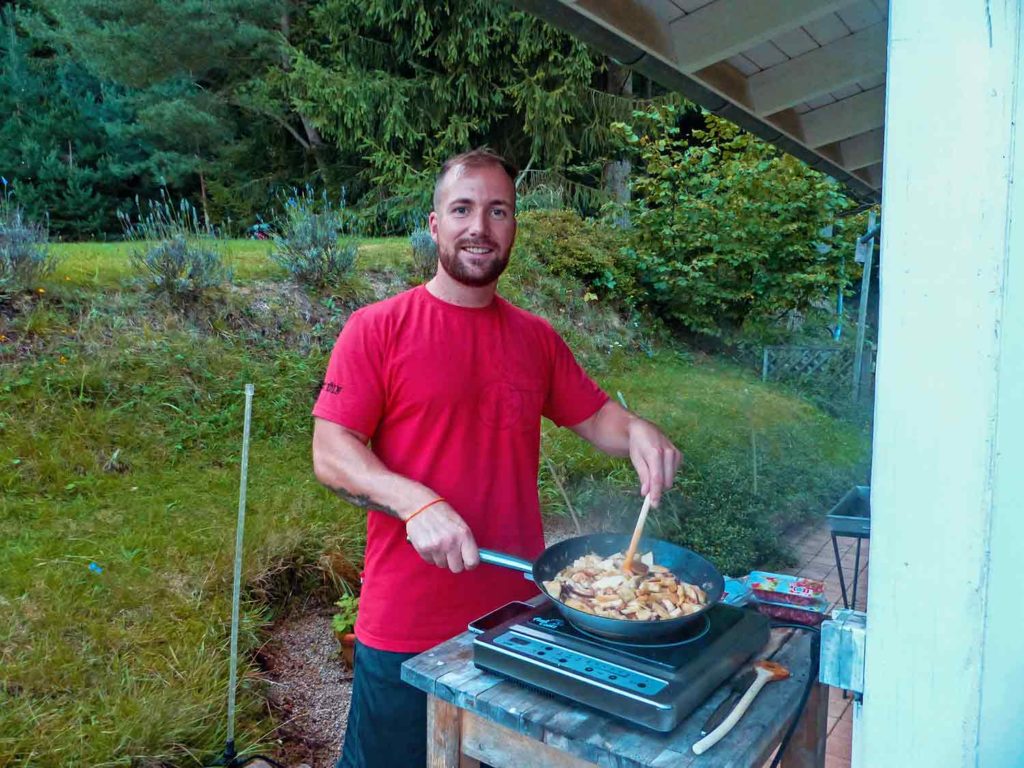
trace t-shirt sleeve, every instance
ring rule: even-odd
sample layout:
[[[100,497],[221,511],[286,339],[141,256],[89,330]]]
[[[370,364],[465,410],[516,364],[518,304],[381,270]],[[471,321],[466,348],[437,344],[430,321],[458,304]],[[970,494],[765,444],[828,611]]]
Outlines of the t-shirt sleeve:
[[[312,412],[314,416],[337,423],[371,437],[376,430],[382,414],[385,398],[382,343],[374,324],[364,314],[357,312],[352,315],[344,325],[331,354],[321,390]]]
[[[552,354],[551,379],[543,411],[543,415],[559,426],[573,426],[584,421],[596,413],[609,398],[607,394],[590,378],[576,360],[572,352],[558,333],[550,328]]]

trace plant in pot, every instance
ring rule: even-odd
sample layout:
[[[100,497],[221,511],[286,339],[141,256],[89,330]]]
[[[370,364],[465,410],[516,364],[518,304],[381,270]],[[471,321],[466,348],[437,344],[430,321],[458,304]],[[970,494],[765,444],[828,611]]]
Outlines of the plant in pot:
[[[354,630],[358,609],[359,597],[353,594],[349,593],[340,597],[334,605],[340,610],[332,616],[332,628],[341,648],[342,656],[350,669],[354,668],[355,635]]]

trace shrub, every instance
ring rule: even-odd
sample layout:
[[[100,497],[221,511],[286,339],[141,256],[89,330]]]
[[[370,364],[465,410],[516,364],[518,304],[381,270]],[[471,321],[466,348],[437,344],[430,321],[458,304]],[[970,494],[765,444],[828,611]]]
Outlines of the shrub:
[[[138,216],[134,222],[130,214],[119,212],[118,216],[125,231],[125,237],[136,244],[130,255],[132,265],[144,274],[150,289],[175,301],[197,299],[205,292],[231,279],[231,271],[225,266],[221,242],[216,233],[208,224],[201,222],[195,208],[183,198],[175,207],[163,192],[159,201],[147,201],[145,215],[140,204],[136,201]]]
[[[359,246],[354,237],[342,235],[350,221],[343,204],[334,206],[324,191],[318,198],[309,187],[299,193],[294,193],[285,203],[284,218],[277,228],[280,232],[273,235],[274,248],[271,257],[285,269],[298,283],[321,288],[332,286],[345,280],[353,270]]]
[[[654,334],[661,336],[660,326],[622,308],[629,300],[629,289],[619,289],[619,283],[605,280],[605,270],[595,271],[579,265],[579,269],[598,276],[591,283],[564,275],[572,271],[558,256],[562,251],[571,252],[592,238],[591,246],[599,245],[600,238],[594,234],[603,231],[603,227],[585,225],[575,214],[538,212],[520,215],[521,226],[515,249],[501,283],[500,294],[513,303],[546,318],[562,336],[579,360],[593,373],[605,371],[630,350],[648,349]],[[545,226],[553,215],[570,222],[565,231],[555,234]],[[617,258],[617,250],[611,247],[599,260]],[[601,296],[612,297],[606,301],[599,301]],[[617,265],[612,275],[620,274]],[[627,272],[622,281],[629,282]],[[556,268],[563,274],[553,274]],[[571,225],[575,220],[578,230]]]
[[[194,298],[223,282],[227,274],[222,262],[222,255],[217,251],[204,246],[201,242],[191,241],[183,235],[175,235],[169,239],[161,240],[146,250],[132,254],[133,262],[147,272],[153,289],[174,298]]]
[[[583,219],[576,213],[568,210],[538,211],[521,213],[518,218],[520,226],[517,247],[533,256],[544,265],[551,274],[579,281],[598,297],[615,299],[625,306],[633,306],[637,298],[637,286],[631,265],[620,255],[624,237],[619,230],[601,222]]]
[[[438,256],[436,245],[427,229],[417,229],[410,235],[410,241],[412,252],[412,259],[414,274],[424,279],[428,279],[436,273]]]
[[[634,113],[633,126],[620,123],[613,126],[635,158],[629,251],[638,269],[648,301],[660,315],[696,333],[731,338],[749,318],[777,316],[792,309],[803,310],[826,298],[845,281],[841,266],[843,253],[852,245],[834,235],[831,242],[820,233],[849,202],[834,181],[714,115],[683,115],[671,105]],[[704,127],[682,135],[679,125],[700,119]],[[818,248],[822,241],[833,246],[831,253]]]
[[[0,299],[35,287],[39,280],[51,272],[57,261],[47,249],[48,233],[44,226],[27,218],[21,208],[13,204],[6,179],[4,179],[5,194],[0,200]]]

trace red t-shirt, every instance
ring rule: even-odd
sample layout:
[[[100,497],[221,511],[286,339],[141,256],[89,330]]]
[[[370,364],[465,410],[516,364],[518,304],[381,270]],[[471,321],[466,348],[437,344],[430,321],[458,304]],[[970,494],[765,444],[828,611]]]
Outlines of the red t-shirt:
[[[575,425],[595,414],[608,398],[579,366],[563,340],[546,321],[497,298],[486,308],[463,308],[441,301],[421,286],[355,312],[343,328],[334,348],[314,415],[370,436],[372,450],[390,470],[422,483],[447,499],[469,526],[478,545],[534,560],[544,549],[537,485],[541,415],[560,425]],[[384,513],[372,510],[368,515],[365,565],[356,633],[361,642],[378,650],[420,653],[464,630],[468,622],[507,602],[537,594],[533,584],[516,571],[488,565],[458,575],[425,562],[405,538],[404,523]]]

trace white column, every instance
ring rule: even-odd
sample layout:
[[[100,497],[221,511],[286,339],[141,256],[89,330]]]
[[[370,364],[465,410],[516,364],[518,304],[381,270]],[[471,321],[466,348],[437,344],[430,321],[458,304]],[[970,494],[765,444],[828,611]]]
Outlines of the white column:
[[[1024,109],[1022,105],[1021,9],[1015,0],[894,0],[890,3],[881,264],[881,313],[872,486],[872,536],[866,683],[858,764],[866,768],[972,766],[995,768],[1024,765],[1024,415]]]

